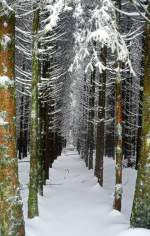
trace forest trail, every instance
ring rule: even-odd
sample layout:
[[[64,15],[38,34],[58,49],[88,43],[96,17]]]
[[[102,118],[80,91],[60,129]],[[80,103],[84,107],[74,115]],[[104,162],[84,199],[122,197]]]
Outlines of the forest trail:
[[[65,150],[62,154],[54,163],[52,169],[50,169],[50,179],[47,183],[47,185],[44,190],[44,197],[39,197],[39,209],[40,217],[37,217],[32,220],[26,219],[26,236],[97,236],[119,236],[120,232],[126,230],[129,226],[128,222],[123,215],[116,211],[112,210],[112,202],[111,198],[105,190],[99,186],[95,177],[93,177],[93,171],[90,171],[86,168],[84,163],[76,151]],[[23,193],[24,202],[27,198],[27,194]]]

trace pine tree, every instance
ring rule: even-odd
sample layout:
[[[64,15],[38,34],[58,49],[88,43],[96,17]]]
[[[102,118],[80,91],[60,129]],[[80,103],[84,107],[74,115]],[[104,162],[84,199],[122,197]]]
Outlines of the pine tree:
[[[142,227],[150,229],[150,23],[148,22],[146,23],[145,32],[146,37],[145,40],[145,45],[144,66],[144,81],[143,102],[143,109],[142,130],[142,139],[140,156],[138,168],[138,173],[137,177],[135,194],[134,199],[131,218],[131,226],[136,227]],[[148,11],[150,14],[150,5],[149,3]]]
[[[1,97],[0,105],[0,236],[23,236],[25,235],[23,215],[22,208],[22,203],[20,195],[19,187],[18,174],[17,157],[16,148],[16,120],[15,122],[16,115],[15,92],[15,86],[14,79],[15,75],[14,71],[15,59],[15,13],[4,5],[0,3],[0,64],[0,99]],[[13,0],[12,3],[16,3]]]
[[[114,209],[121,211],[122,189],[122,168],[123,154],[122,145],[123,141],[122,134],[123,123],[122,108],[122,78],[121,69],[123,69],[123,62],[122,64],[119,60],[116,64],[117,66],[116,70],[115,87],[115,162],[116,160],[115,169],[116,179],[115,184],[114,203]],[[121,25],[120,22],[120,12],[119,14],[118,12],[116,22],[117,20],[118,29],[120,30]],[[117,0],[116,3],[117,6],[120,10],[121,8],[122,0]]]
[[[105,124],[105,99],[106,81],[106,70],[104,70],[100,75],[99,83],[99,87],[98,104],[98,121],[97,128],[96,147],[96,160],[95,171],[95,175],[98,179],[98,183],[102,186],[103,186],[103,167],[104,151],[105,142],[104,144],[104,138],[105,130],[104,132]],[[107,49],[106,45],[101,51],[101,59],[105,66],[106,66]]]
[[[39,169],[38,162],[38,124],[39,106],[38,100],[39,96],[38,89],[38,85],[40,77],[40,66],[38,56],[38,39],[39,33],[38,35],[39,29],[39,22],[40,10],[38,6],[34,2],[33,7],[33,12],[32,33],[32,87],[31,108],[31,118],[30,139],[30,177],[29,188],[28,209],[28,217],[31,218],[38,216],[38,167]]]
[[[114,205],[114,209],[119,210],[121,210],[122,189],[122,162],[123,158],[122,147],[122,108],[121,83],[122,85],[121,81],[120,66],[118,68],[118,74],[115,83],[115,94],[116,92],[115,101],[115,141],[115,151],[116,167],[115,165],[116,173],[116,179],[115,192]]]
[[[96,68],[94,68],[94,69],[91,73],[89,95],[90,96],[89,99],[89,110],[88,121],[89,119],[88,126],[88,167],[89,169],[93,169],[93,158],[94,142],[94,118],[95,114],[94,110],[95,100],[95,82]]]

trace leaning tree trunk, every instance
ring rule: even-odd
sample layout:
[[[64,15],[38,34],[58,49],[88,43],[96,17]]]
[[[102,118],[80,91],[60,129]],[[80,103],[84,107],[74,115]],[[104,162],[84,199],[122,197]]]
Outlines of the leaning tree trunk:
[[[38,55],[38,38],[39,24],[39,20],[40,10],[38,9],[36,3],[33,7],[34,12],[33,13],[32,38],[32,87],[31,108],[31,118],[30,139],[30,177],[29,188],[28,209],[28,217],[31,218],[38,216],[38,172],[39,168],[38,163],[38,150],[37,146],[38,142],[37,137],[38,139],[38,86],[40,75],[40,69]]]
[[[16,115],[15,92],[14,74],[15,56],[15,16],[14,12],[10,12],[5,14],[5,8],[2,16],[2,5],[0,2],[0,10],[1,14],[0,19],[0,236],[25,236],[24,223],[22,209],[22,203],[20,195],[19,187],[18,174],[17,157],[16,150]]]
[[[141,151],[138,168],[138,173],[137,177],[135,194],[134,199],[131,218],[131,226],[136,227],[141,227],[150,229],[150,24],[148,21],[146,24],[145,30],[146,34],[145,45],[145,49],[144,70],[144,86],[143,109],[142,130],[142,136]],[[150,14],[150,3],[148,9]]]

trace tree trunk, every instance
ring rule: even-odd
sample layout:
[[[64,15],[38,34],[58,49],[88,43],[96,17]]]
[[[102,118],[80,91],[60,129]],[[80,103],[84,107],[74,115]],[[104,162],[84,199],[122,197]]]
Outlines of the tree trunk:
[[[145,49],[144,70],[144,86],[143,107],[142,129],[142,136],[141,151],[138,168],[138,173],[137,177],[135,194],[134,199],[131,218],[131,226],[136,227],[141,227],[150,229],[150,24],[148,21],[146,24],[145,30],[146,34],[145,45]],[[150,14],[150,3],[148,9]]]
[[[118,71],[118,75],[116,79],[115,85],[116,87],[115,92],[116,90],[116,97],[115,95],[116,100],[115,109],[115,128],[116,126],[115,135],[115,142],[116,140],[115,149],[115,153],[116,163],[115,167],[116,175],[115,195],[114,202],[114,209],[119,210],[120,212],[121,208],[122,190],[122,161],[123,157],[122,148],[122,104],[121,81],[121,75],[119,71]],[[120,70],[120,64],[118,69],[119,70]]]
[[[25,235],[23,215],[22,208],[22,203],[20,195],[19,187],[18,174],[17,155],[16,150],[16,115],[15,92],[15,86],[14,79],[15,75],[14,71],[15,59],[15,16],[14,12],[10,12],[5,15],[5,11],[2,16],[2,3],[0,3],[0,10],[1,14],[0,19],[0,99],[0,163],[0,235],[3,236],[23,236]]]
[[[89,107],[90,111],[89,112],[89,118],[88,131],[89,129],[88,133],[89,139],[88,137],[89,141],[88,146],[89,147],[88,154],[89,157],[88,158],[89,161],[88,166],[89,169],[93,169],[93,158],[94,142],[94,118],[95,112],[94,112],[95,96],[95,82],[96,68],[94,68],[94,70],[91,74],[90,90]]]
[[[31,118],[30,139],[30,177],[29,188],[28,209],[28,217],[31,218],[38,216],[38,164],[38,160],[37,143],[38,131],[38,86],[40,74],[39,64],[38,53],[38,41],[39,21],[39,14],[40,12],[36,4],[33,7],[34,12],[33,13],[32,38],[32,88],[31,109]]]
[[[138,165],[140,158],[141,147],[142,139],[142,120],[143,104],[143,95],[144,81],[143,77],[144,69],[144,57],[142,53],[142,59],[141,63],[142,71],[142,75],[140,77],[140,83],[139,100],[139,106],[138,119],[138,123],[137,138],[136,155],[136,169],[138,169]],[[144,39],[142,41],[142,48],[144,52],[145,39],[144,41],[145,37],[143,37]]]
[[[122,81],[120,69],[124,67],[123,66],[122,63],[118,62],[117,65],[117,77],[115,81],[115,162],[116,160],[115,169],[116,179],[115,184],[114,203],[114,209],[121,211],[122,190],[122,169],[123,151],[123,142],[122,138],[123,124],[123,119],[122,114],[123,116],[122,108],[123,104],[122,103]],[[117,19],[116,20],[118,25],[119,31],[121,27],[120,18],[120,14],[118,11],[117,15]],[[116,4],[119,9],[121,9],[121,5],[122,1],[121,0],[117,0],[116,3]]]
[[[45,126],[43,117],[44,115],[45,110],[44,109],[44,102],[43,104],[40,98],[39,100],[39,108],[38,125],[38,156],[37,154],[38,160],[38,191],[41,196],[43,196],[43,192],[44,178],[44,168],[43,170],[44,164],[44,153],[45,155],[44,148],[44,140]]]
[[[105,141],[104,143],[105,137],[104,138],[105,118],[105,99],[106,81],[106,71],[103,71],[100,78],[99,85],[99,90],[98,109],[98,122],[97,127],[96,146],[96,158],[95,171],[95,175],[98,179],[98,183],[102,186],[103,186],[103,165],[104,151]],[[105,46],[102,50],[101,54],[101,58],[104,64],[105,65],[106,65],[106,61],[107,49]]]

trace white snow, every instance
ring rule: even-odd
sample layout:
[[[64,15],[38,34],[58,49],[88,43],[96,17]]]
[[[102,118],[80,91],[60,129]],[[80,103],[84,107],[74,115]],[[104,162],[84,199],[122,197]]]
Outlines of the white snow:
[[[46,7],[46,8],[49,12],[50,14],[45,21],[46,24],[44,28],[46,33],[47,32],[52,31],[55,26],[56,28],[58,21],[59,23],[60,18],[60,14],[63,12],[72,11],[73,9],[73,8],[69,6],[69,1],[59,0],[52,2],[50,0],[49,4]]]
[[[8,87],[9,86],[13,86],[14,85],[14,81],[9,78],[10,77],[3,75],[5,76],[0,76],[0,87],[4,87],[4,86]]]
[[[89,16],[85,18],[84,5],[85,4],[81,4],[81,1],[76,0],[75,10],[73,15],[76,21],[76,29],[74,34],[75,40],[75,56],[72,64],[68,71],[72,72],[74,68],[74,71],[79,70],[82,64],[86,61],[86,67],[85,74],[88,69],[92,70],[93,64],[98,67],[100,73],[106,68],[103,64],[99,62],[99,50],[95,50],[96,46],[93,44],[93,40],[97,45],[101,45],[102,49],[105,46],[111,49],[112,54],[117,55],[117,61],[121,61],[125,63],[130,69],[131,73],[135,75],[135,73],[133,70],[129,56],[129,53],[127,45],[123,36],[119,33],[116,20],[116,10],[113,1],[107,0],[103,0],[100,5],[98,5],[93,9],[88,12]],[[87,57],[89,53],[92,57]],[[111,70],[115,69],[109,66]],[[86,24],[84,23],[86,19]]]
[[[50,16],[46,19],[46,22],[48,22],[45,27],[45,31],[47,32],[52,30],[57,24],[57,23],[59,20],[59,14],[63,11],[64,5],[64,0],[59,0],[53,3],[55,4],[51,5],[51,4],[46,7],[49,11],[50,12]]]
[[[5,50],[6,50],[8,46],[11,41],[11,37],[10,39],[9,34],[8,36],[7,34],[3,36],[1,40],[1,44],[4,49]]]
[[[8,122],[6,122],[1,116],[0,119],[0,126],[4,126],[8,124]]]
[[[150,236],[150,230],[142,229],[130,229],[126,231],[119,234],[118,236]]]
[[[8,25],[8,24],[5,20],[4,24],[3,24],[6,29]]]
[[[143,229],[129,229],[129,218],[131,210],[136,173],[136,172],[130,168],[123,171],[123,180],[124,178],[123,187],[124,189],[122,213],[112,209],[113,195],[115,184],[114,170],[115,168],[114,161],[111,159],[105,158],[104,178],[104,188],[101,188],[97,182],[97,180],[93,175],[93,171],[89,171],[85,166],[84,162],[80,158],[76,151],[70,151],[73,149],[66,149],[61,156],[55,162],[52,169],[50,169],[50,179],[44,189],[44,197],[39,196],[39,210],[40,216],[31,220],[27,219],[27,201],[28,187],[27,189],[29,166],[29,158],[19,162],[19,170],[22,186],[22,195],[24,203],[24,210],[26,225],[26,236],[51,236],[49,235],[58,236],[126,236],[150,236],[150,231]]]
[[[7,112],[5,111],[1,111],[0,114],[0,126],[4,126],[8,124],[7,120],[6,122]]]
[[[31,112],[31,117],[32,119],[36,118],[36,113],[33,109]]]
[[[11,4],[8,4],[6,0],[1,0],[1,3],[2,5],[5,10],[5,14],[10,14],[8,13],[13,12],[13,10],[10,5]]]
[[[64,5],[64,11],[72,11],[74,9],[71,7],[66,5],[65,7]]]

